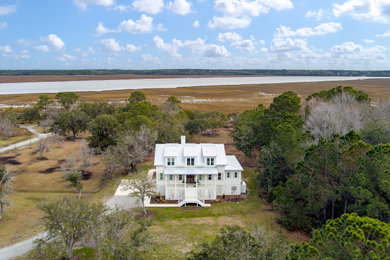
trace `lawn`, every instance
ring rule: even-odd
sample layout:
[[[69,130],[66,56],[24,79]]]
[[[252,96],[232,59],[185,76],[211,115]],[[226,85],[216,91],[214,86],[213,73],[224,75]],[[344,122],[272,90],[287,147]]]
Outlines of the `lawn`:
[[[27,129],[21,128],[14,128],[12,136],[6,139],[2,138],[0,140],[0,147],[4,147],[7,146],[29,139],[33,137],[33,134],[28,131]]]
[[[63,196],[69,195],[76,196],[76,191],[68,187],[68,183],[64,179],[60,168],[62,161],[71,155],[77,155],[83,140],[73,142],[71,141],[64,142],[59,148],[56,143],[49,141],[50,152],[44,154],[47,160],[38,160],[37,143],[32,145],[31,149],[27,148],[3,155],[0,158],[4,163],[8,163],[16,172],[13,186],[15,191],[10,195],[11,205],[7,209],[4,218],[0,223],[0,247],[12,244],[32,236],[42,231],[42,227],[38,224],[42,214],[36,207],[36,202],[45,199],[57,198]],[[92,160],[93,165],[89,170],[92,174],[88,180],[83,180],[83,197],[94,200],[100,200],[108,199],[114,192],[121,178],[115,179],[108,185],[103,188],[102,183],[104,172],[104,167],[97,156]]]
[[[243,175],[248,185],[249,192],[246,200],[239,203],[231,202],[223,202],[214,204],[209,208],[203,208],[194,206],[178,208],[154,208],[148,210],[156,214],[152,219],[154,224],[149,228],[155,244],[152,250],[146,256],[147,259],[183,259],[188,252],[199,242],[206,241],[213,239],[221,228],[226,225],[238,225],[243,227],[247,227],[253,224],[263,225],[269,227],[273,230],[277,230],[285,234],[291,242],[298,242],[309,239],[305,235],[297,232],[287,232],[276,223],[276,215],[269,206],[264,203],[257,193],[256,174],[252,169],[245,169]]]

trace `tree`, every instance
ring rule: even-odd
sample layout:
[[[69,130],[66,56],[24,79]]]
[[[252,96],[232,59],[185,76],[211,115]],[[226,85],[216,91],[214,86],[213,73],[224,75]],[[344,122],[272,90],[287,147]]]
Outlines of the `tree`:
[[[83,187],[83,185],[81,181],[82,177],[82,173],[79,171],[71,171],[66,174],[65,179],[70,182],[70,185],[76,189],[78,193],[78,197],[80,200],[81,196],[81,191]]]
[[[6,166],[0,166],[0,220],[2,220],[4,212],[5,212],[5,206],[8,206],[10,202],[8,198],[8,196],[12,191],[13,175],[14,177],[15,172],[8,167]]]
[[[114,113],[115,109],[115,105],[107,103],[108,102],[83,102],[78,105],[78,109],[86,114],[91,118],[95,118],[99,116],[100,115],[106,114],[111,115]]]
[[[117,135],[117,130],[119,125],[117,120],[111,115],[107,115],[103,114],[98,116],[90,123],[89,128],[92,136],[88,138],[89,144],[92,147],[98,148],[100,150],[105,150],[108,146],[113,145],[116,143],[115,139]]]
[[[188,259],[195,260],[200,260],[239,259],[261,259],[265,260],[270,259],[283,259],[288,249],[288,245],[284,237],[260,226],[252,226],[248,232],[239,226],[228,226],[223,228],[214,240],[210,242],[203,242],[195,249],[190,252]]]
[[[67,248],[66,256],[67,259],[71,259],[73,252],[73,248],[78,241],[87,235],[87,234],[96,223],[98,221],[99,217],[105,210],[101,203],[91,203],[85,200],[68,197],[61,198],[51,201],[45,201],[37,205],[38,208],[43,211],[45,215],[42,219],[47,235],[45,240],[49,242],[52,238],[59,237]]]
[[[370,144],[375,145],[382,143],[382,144],[389,143],[390,143],[390,121],[379,120],[375,120],[375,121],[367,123],[361,130],[361,134],[363,141],[364,141]]]
[[[65,111],[61,112],[55,120],[52,127],[51,131],[55,133],[60,135],[65,136],[69,131],[72,132],[73,138],[73,140],[75,140],[78,133],[85,131],[87,129],[89,120],[88,116],[83,112],[78,110],[73,110],[71,111]]]
[[[136,166],[141,163],[147,154],[152,151],[155,142],[157,137],[157,133],[153,130],[148,128],[142,127],[139,131],[135,132],[126,133],[120,138],[115,146],[109,146],[105,152],[105,157],[113,159],[114,161],[109,162],[110,165],[114,165],[122,169],[127,172],[133,172],[136,170]]]
[[[143,92],[139,91],[135,91],[131,93],[129,100],[128,100],[130,104],[138,103],[142,103],[147,102],[146,96]]]
[[[135,175],[133,176],[123,188],[124,191],[130,190],[129,196],[132,197],[137,197],[138,199],[141,203],[144,213],[145,216],[147,213],[145,206],[145,199],[154,195],[155,193],[155,185],[149,180],[146,172],[142,172]]]
[[[100,258],[116,260],[134,260],[142,258],[140,253],[147,250],[150,243],[150,241],[147,229],[150,225],[150,221],[142,219],[136,219],[134,214],[127,211],[123,211],[115,209],[108,214],[103,215],[98,223],[91,231],[91,237],[97,243]]]
[[[87,176],[87,169],[91,166],[93,165],[91,160],[94,154],[94,150],[89,148],[87,144],[85,143],[84,142],[80,148],[79,156],[80,160],[80,167],[82,171],[83,176]]]
[[[39,109],[36,105],[35,107],[25,109],[21,111],[20,115],[21,119],[30,123],[33,121],[37,121],[41,119],[40,112],[39,114]]]
[[[189,132],[189,134],[194,135],[198,135],[199,143],[201,142],[201,133],[207,129],[208,127],[208,123],[206,119],[200,118],[194,118],[196,119],[189,120],[185,125],[185,130]]]
[[[58,103],[59,103],[67,110],[69,110],[72,105],[77,101],[78,97],[78,95],[73,92],[58,92],[55,97]]]
[[[11,108],[7,108],[1,113],[0,114],[0,130],[2,133],[4,139],[6,139],[12,135],[13,133],[13,128],[16,127],[17,127],[17,115],[15,111]]]
[[[295,244],[291,249],[286,258],[289,259],[389,259],[390,245],[390,227],[388,224],[372,218],[366,217],[359,217],[356,213],[342,215],[339,219],[330,220],[319,230],[314,230],[312,238],[309,243]]]
[[[44,94],[39,96],[39,99],[37,103],[37,108],[40,110],[44,110],[46,112],[47,109],[49,105],[53,103],[54,102],[50,96]]]
[[[334,134],[344,135],[353,129],[358,134],[364,125],[366,109],[369,104],[360,102],[351,94],[344,93],[344,94],[335,95],[327,102],[312,100],[308,107],[309,111],[304,124],[304,129],[309,130],[317,142],[321,138],[329,139]]]
[[[38,149],[39,155],[38,159],[40,160],[47,159],[43,157],[43,153],[46,153],[50,151],[47,141],[47,139],[45,138],[40,138],[38,144]]]

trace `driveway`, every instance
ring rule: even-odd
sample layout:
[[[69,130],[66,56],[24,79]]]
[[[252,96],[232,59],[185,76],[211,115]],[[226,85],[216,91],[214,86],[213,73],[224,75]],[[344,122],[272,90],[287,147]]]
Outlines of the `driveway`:
[[[16,143],[2,148],[0,148],[0,153],[2,153],[10,151],[17,149],[20,149],[24,147],[37,142],[42,139],[49,137],[52,134],[42,134],[32,129],[38,125],[30,125],[28,126],[21,126],[19,127],[27,129],[30,132],[37,136],[37,137],[27,140]]]

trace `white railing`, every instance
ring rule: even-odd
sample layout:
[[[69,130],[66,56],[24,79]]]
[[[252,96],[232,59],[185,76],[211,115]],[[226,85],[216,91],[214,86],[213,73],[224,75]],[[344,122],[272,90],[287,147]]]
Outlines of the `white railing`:
[[[184,195],[180,197],[179,196],[178,203],[179,204],[181,204],[185,199],[185,195]]]
[[[203,197],[198,194],[198,198],[196,198],[204,204],[205,203],[205,199]]]

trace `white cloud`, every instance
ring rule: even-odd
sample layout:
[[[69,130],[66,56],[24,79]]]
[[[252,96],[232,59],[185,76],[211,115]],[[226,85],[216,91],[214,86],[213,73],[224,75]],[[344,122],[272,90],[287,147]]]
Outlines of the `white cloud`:
[[[371,39],[365,39],[364,42],[370,44],[374,43],[375,41]]]
[[[254,45],[254,44],[251,40],[247,39],[248,40],[236,41],[231,44],[232,47],[239,49],[243,51],[249,52],[253,52],[255,50]]]
[[[251,22],[251,17],[269,13],[270,9],[280,10],[293,8],[293,3],[289,0],[215,0],[214,9],[223,13],[225,16],[214,16],[212,21],[209,21],[209,27],[212,28],[235,29],[236,28],[245,28],[249,26]]]
[[[204,46],[203,55],[205,57],[217,58],[220,57],[227,57],[230,55],[225,46],[215,45],[216,44],[212,44]]]
[[[199,21],[197,20],[196,19],[193,23],[193,27],[196,28],[198,28],[200,25]]]
[[[238,34],[234,32],[227,32],[225,33],[219,33],[218,36],[218,41],[224,42],[225,41],[238,41],[242,39],[241,35]]]
[[[63,41],[62,41],[60,37],[59,37],[55,34],[49,34],[48,36],[41,39],[42,41],[46,43],[51,50],[61,50],[65,45]]]
[[[80,8],[85,10],[88,6],[93,5],[107,6],[106,7],[113,5],[115,1],[113,0],[73,0],[74,4],[75,4]]]
[[[48,46],[46,45],[38,45],[40,46],[35,46],[33,49],[40,52],[49,52],[50,50]]]
[[[166,29],[168,28],[164,27],[164,25],[160,23],[160,24],[157,25],[156,30],[159,31],[164,32],[168,30]]]
[[[125,12],[130,9],[130,6],[128,5],[117,5],[112,8],[114,11]]]
[[[333,11],[334,15],[337,17],[345,15],[350,16],[357,20],[367,22],[390,23],[390,0],[349,0],[341,4],[334,4]]]
[[[7,26],[7,22],[0,22],[0,30],[2,30],[6,28]]]
[[[318,26],[314,28],[306,27],[297,29],[296,31],[293,30],[289,27],[284,26],[280,26],[275,34],[275,37],[306,37],[324,35],[330,33],[334,33],[342,29],[341,23],[337,23],[331,22],[329,23],[323,23]]]
[[[132,44],[126,44],[125,48],[124,46],[124,51],[132,53],[130,52],[133,52],[140,51],[141,49],[141,47],[138,47]]]
[[[75,57],[64,53],[63,55],[58,58],[59,60],[63,62],[72,61],[76,59]]]
[[[55,34],[49,34],[49,35],[45,37],[41,37],[40,41],[41,40],[45,44],[34,47],[34,48],[36,51],[45,52],[54,51],[58,51],[64,48],[65,44],[60,37],[59,37]]]
[[[164,7],[164,3],[163,0],[135,0],[132,4],[132,6],[140,12],[145,12],[153,14],[156,14],[162,11]]]
[[[285,38],[286,39],[280,38],[274,38],[272,42],[271,43],[270,51],[273,52],[281,52],[300,51],[305,50],[307,49],[307,45],[306,41],[301,39],[297,39]]]
[[[108,38],[106,39],[102,39],[100,42],[101,46],[103,51],[107,52],[111,52],[116,53],[124,51],[125,52],[131,52],[140,51],[142,47],[138,47],[132,44],[125,44],[127,45],[123,47],[113,38]]]
[[[228,16],[218,17],[214,16],[212,21],[209,21],[208,26],[213,29],[216,28],[230,29],[245,28],[249,26],[251,22],[251,18],[247,17],[237,18],[238,17]]]
[[[113,38],[109,38],[107,39],[103,39],[100,41],[101,47],[102,45],[102,50],[108,52],[120,52],[122,49],[118,42],[114,39]]]
[[[12,53],[12,50],[9,45],[5,45],[7,46],[0,46],[0,52],[5,53]]]
[[[172,57],[179,58],[183,57],[182,56],[182,55],[178,53],[178,50],[181,44],[182,43],[174,39],[172,44],[166,43],[165,43],[163,39],[158,36],[154,36],[153,41],[153,45],[159,49],[162,50]]]
[[[388,30],[382,34],[377,34],[376,37],[390,37],[390,30]]]
[[[160,63],[160,62],[159,58],[148,53],[144,54],[141,56],[143,61],[147,63],[161,64]]]
[[[340,45],[336,45],[331,48],[331,52],[334,53],[340,54],[353,53],[358,53],[362,51],[363,47],[360,45],[356,44],[353,42],[346,42]]]
[[[102,35],[110,33],[112,33],[116,32],[115,30],[107,28],[106,26],[105,28],[102,22],[99,22],[99,23],[95,30],[96,30],[96,31],[98,35]]]
[[[3,16],[11,14],[15,12],[16,12],[16,5],[4,5],[0,6],[0,16]]]
[[[145,33],[152,32],[153,28],[152,24],[153,20],[153,18],[146,15],[142,14],[140,19],[135,21],[134,21],[130,19],[126,21],[122,21],[118,28],[118,30],[123,31],[125,31],[136,34],[139,33]]]
[[[312,18],[318,21],[319,21],[324,17],[325,13],[322,9],[320,9],[317,11],[310,10],[305,14],[305,18]]]
[[[230,16],[257,16],[261,14],[267,14],[271,8],[278,10],[289,9],[293,8],[293,3],[289,0],[252,0],[254,1],[246,0],[215,0],[214,9],[223,13]]]
[[[182,15],[186,15],[191,12],[191,3],[185,0],[174,0],[172,3],[172,1],[168,3],[167,8],[169,10],[177,14]]]
[[[212,44],[206,44],[204,40],[198,38],[195,40],[187,40],[183,41],[174,39],[169,43],[164,42],[164,40],[158,36],[155,36],[153,40],[153,45],[159,49],[165,52],[172,57],[180,59],[182,56],[178,51],[182,48],[189,48],[193,55],[197,56],[210,57],[226,57],[230,55],[226,48],[223,46]]]

